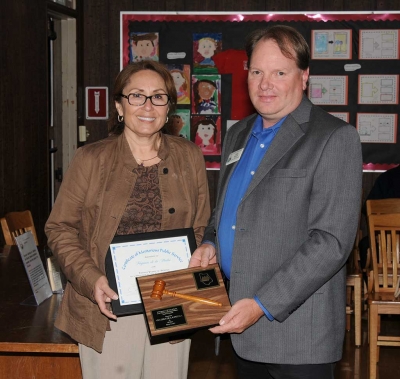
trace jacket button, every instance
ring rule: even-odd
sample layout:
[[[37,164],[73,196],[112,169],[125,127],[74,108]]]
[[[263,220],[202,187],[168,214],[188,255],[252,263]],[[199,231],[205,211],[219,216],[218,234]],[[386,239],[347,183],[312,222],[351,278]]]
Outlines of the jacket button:
[[[174,208],[170,208],[169,211],[170,215],[171,214],[175,213],[175,209]]]
[[[168,168],[164,168],[163,170],[163,174],[167,174],[168,172]]]

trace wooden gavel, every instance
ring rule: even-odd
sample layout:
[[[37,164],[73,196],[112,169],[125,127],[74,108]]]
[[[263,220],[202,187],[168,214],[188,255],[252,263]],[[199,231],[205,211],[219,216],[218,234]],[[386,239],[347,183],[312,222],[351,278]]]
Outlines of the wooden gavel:
[[[222,303],[205,298],[198,297],[189,295],[180,294],[174,291],[169,291],[165,289],[166,284],[165,281],[161,280],[156,280],[154,283],[153,290],[150,296],[150,297],[154,299],[160,300],[162,299],[162,295],[165,294],[175,297],[181,298],[187,300],[193,301],[215,306],[222,306]]]

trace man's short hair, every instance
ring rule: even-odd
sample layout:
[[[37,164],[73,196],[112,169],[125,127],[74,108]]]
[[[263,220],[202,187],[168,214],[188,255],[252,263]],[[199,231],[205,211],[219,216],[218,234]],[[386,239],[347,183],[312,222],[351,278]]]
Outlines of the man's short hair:
[[[254,31],[247,36],[245,46],[248,59],[248,67],[250,67],[252,54],[258,42],[263,41],[272,40],[276,42],[282,53],[286,57],[295,61],[298,68],[305,71],[309,66],[310,56],[310,50],[308,45],[303,36],[295,29],[289,26],[281,25],[276,25],[265,29],[259,29]]]

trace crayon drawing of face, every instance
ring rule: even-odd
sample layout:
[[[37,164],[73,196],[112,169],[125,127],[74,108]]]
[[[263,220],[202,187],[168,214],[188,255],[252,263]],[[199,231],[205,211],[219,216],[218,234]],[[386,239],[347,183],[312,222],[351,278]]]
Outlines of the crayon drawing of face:
[[[198,43],[198,52],[205,58],[210,58],[213,56],[216,49],[216,42],[214,39],[207,37],[203,38],[201,38]]]
[[[171,71],[175,86],[177,91],[181,90],[185,90],[187,89],[187,85],[185,77],[184,78],[183,73],[177,70]]]
[[[170,129],[171,127],[171,133],[176,136],[179,136],[182,129],[184,125],[184,122],[181,116],[179,115],[172,115],[171,118]]]
[[[149,40],[141,40],[143,41],[138,41],[136,46],[135,49],[137,55],[143,57],[150,57],[153,51],[154,47],[153,42]]]
[[[133,49],[133,61],[137,62],[148,59],[154,59],[156,55],[157,51],[157,40],[158,36],[157,33],[153,33],[137,34],[132,33],[130,36],[132,49]]]
[[[202,143],[204,146],[208,146],[210,144],[210,140],[214,135],[215,130],[215,126],[210,122],[203,122],[198,125],[197,132],[198,137],[201,139]]]
[[[200,81],[198,85],[198,93],[200,98],[203,99],[207,100],[212,98],[214,94],[214,92],[216,88],[214,84],[212,82],[208,81]]]

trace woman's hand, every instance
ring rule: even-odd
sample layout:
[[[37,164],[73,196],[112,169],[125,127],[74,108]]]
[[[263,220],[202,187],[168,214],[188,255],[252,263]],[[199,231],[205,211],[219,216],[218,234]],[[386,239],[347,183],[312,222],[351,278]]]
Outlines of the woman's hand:
[[[116,320],[117,318],[111,311],[107,309],[106,304],[111,302],[111,300],[118,300],[118,295],[109,287],[107,278],[105,276],[101,276],[96,282],[94,288],[94,298],[98,305],[101,312],[102,313],[109,318]]]

